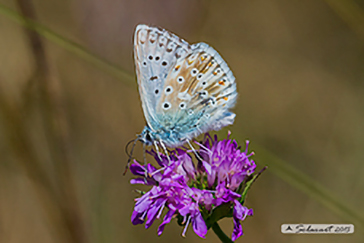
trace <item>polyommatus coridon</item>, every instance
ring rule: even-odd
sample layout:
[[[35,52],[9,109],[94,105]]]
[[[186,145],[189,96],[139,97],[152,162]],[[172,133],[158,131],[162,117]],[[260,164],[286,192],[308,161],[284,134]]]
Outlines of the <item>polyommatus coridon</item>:
[[[134,39],[134,56],[140,96],[147,125],[137,139],[148,145],[162,146],[166,152],[166,147],[177,147],[189,141],[200,134],[212,130],[218,130],[234,122],[235,114],[228,110],[234,106],[237,96],[235,78],[225,61],[212,47],[204,43],[199,43],[191,45],[177,36],[161,28],[141,24],[136,27]]]

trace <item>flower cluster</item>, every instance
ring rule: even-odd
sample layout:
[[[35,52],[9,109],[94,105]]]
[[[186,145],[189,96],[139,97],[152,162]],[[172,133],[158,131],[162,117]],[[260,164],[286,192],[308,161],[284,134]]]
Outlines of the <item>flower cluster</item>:
[[[190,223],[194,231],[200,237],[204,238],[208,230],[214,222],[209,220],[215,211],[220,207],[227,206],[229,215],[222,216],[233,216],[234,226],[232,240],[234,241],[243,234],[242,227],[240,221],[253,214],[252,210],[242,205],[242,189],[250,175],[254,172],[256,166],[254,161],[249,158],[254,153],[248,154],[248,141],[245,151],[241,151],[236,141],[228,138],[218,142],[217,135],[213,138],[207,134],[201,143],[196,143],[200,146],[195,152],[199,161],[195,167],[191,157],[192,152],[177,148],[168,155],[160,154],[152,150],[147,152],[155,158],[161,168],[157,168],[150,164],[145,167],[136,161],[130,166],[131,173],[139,177],[131,180],[131,184],[142,184],[151,186],[150,190],[142,193],[141,197],[136,199],[136,204],[131,218],[133,225],[145,223],[145,227],[149,228],[155,220],[161,217],[163,210],[168,209],[158,229],[158,235],[162,234],[165,225],[169,223],[173,217],[177,217],[180,224],[184,226],[183,237]]]

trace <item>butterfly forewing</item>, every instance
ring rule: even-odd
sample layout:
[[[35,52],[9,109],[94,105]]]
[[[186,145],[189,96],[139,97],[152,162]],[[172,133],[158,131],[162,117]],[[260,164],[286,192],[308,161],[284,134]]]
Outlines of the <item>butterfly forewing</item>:
[[[156,114],[156,105],[161,95],[164,91],[165,81],[170,69],[175,63],[177,58],[181,58],[191,51],[191,49],[187,42],[174,35],[157,27],[153,27],[145,25],[138,25],[135,31],[134,42],[134,54],[138,84],[141,99],[145,118],[151,129],[155,130],[159,123],[159,119]]]

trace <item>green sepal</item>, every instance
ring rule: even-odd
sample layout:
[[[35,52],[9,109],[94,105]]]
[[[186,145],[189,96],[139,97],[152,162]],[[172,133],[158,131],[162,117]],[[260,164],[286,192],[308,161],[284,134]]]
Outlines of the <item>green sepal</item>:
[[[252,185],[256,180],[268,167],[266,165],[264,168],[257,173],[252,175],[247,178],[246,182],[242,183],[243,186],[240,189],[239,187],[238,193],[242,192],[241,195],[241,196],[238,201],[243,205],[245,201],[245,199],[247,195],[248,191]]]
[[[206,212],[202,214],[204,218],[208,229],[210,229],[214,223],[219,221],[221,219],[227,217],[232,217],[233,213],[232,209],[232,205],[230,202],[221,205],[215,208],[210,215],[206,215]]]

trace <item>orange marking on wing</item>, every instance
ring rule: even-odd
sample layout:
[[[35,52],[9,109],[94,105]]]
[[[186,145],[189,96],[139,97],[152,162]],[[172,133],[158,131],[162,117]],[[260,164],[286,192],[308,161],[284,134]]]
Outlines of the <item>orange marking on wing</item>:
[[[175,71],[178,71],[180,67],[180,65],[176,65],[178,66],[175,66]]]
[[[225,85],[224,81],[219,81],[218,83],[221,85]]]

